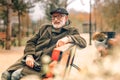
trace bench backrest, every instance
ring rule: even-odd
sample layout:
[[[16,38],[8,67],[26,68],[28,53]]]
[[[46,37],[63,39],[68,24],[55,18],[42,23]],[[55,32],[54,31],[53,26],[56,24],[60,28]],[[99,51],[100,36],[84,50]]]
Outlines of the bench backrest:
[[[4,32],[0,32],[0,39],[6,39],[6,33]]]

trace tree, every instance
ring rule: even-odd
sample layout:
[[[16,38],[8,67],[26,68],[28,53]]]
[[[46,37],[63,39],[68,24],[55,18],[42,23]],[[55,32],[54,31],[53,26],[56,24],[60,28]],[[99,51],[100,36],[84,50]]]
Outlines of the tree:
[[[114,31],[115,31],[119,32],[120,30],[120,26],[119,28],[120,23],[120,19],[119,21],[120,15],[120,8],[119,10],[120,6],[120,0],[104,0],[102,3],[102,0],[99,0],[99,4],[102,4],[97,6],[100,8],[100,13],[101,11],[102,16],[105,20],[109,27],[110,28]]]
[[[17,12],[18,16],[18,22],[19,20],[18,29],[19,32],[17,33],[19,33],[18,38],[18,46],[21,46],[21,40],[22,42],[21,38],[22,40],[21,35],[21,30],[22,32],[21,28],[22,30],[21,21],[21,15],[22,17],[24,13],[28,13],[28,9],[33,7],[35,6],[29,5],[31,3],[27,2],[25,4],[24,0],[12,0],[13,5],[12,8],[14,12]]]
[[[11,0],[0,0],[0,7],[3,7],[4,9],[5,14],[6,12],[6,17],[4,17],[4,21],[7,21],[6,22],[7,27],[6,30],[6,49],[9,50],[11,49],[11,22],[10,22],[12,10],[11,9],[12,3],[11,5]],[[5,20],[5,19],[6,19],[7,20]]]
[[[6,28],[6,49],[9,50],[10,50],[11,46],[11,32],[12,34],[11,29],[12,31],[11,27],[12,29],[11,25],[11,21],[12,9],[13,11],[18,13],[19,28],[19,44],[17,45],[21,46],[21,27],[20,16],[24,14],[23,13],[27,12],[27,10],[30,10],[28,9],[35,6],[31,6],[33,5],[29,2],[31,1],[26,2],[26,3],[22,0],[0,0],[0,7],[2,7],[3,8],[2,17],[3,18],[5,23],[7,27]]]

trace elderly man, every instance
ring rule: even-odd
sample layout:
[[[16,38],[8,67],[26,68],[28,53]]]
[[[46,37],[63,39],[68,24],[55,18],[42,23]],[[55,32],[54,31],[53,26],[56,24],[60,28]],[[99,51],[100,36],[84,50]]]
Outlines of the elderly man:
[[[78,47],[85,48],[86,46],[86,41],[80,36],[78,32],[74,27],[69,27],[70,23],[68,19],[68,15],[69,15],[67,11],[63,8],[58,8],[50,12],[52,19],[52,25],[45,25],[41,27],[40,27],[39,31],[34,37],[27,41],[27,43],[26,47],[24,51],[24,56],[20,59],[13,65],[8,68],[2,75],[1,80],[19,80],[21,77],[32,74],[42,76],[43,74],[41,69],[36,70],[36,68],[34,68],[35,64],[35,62],[40,63],[38,64],[42,65],[42,61],[41,60],[44,55],[47,55],[51,57],[52,50],[57,47],[63,46],[64,44],[71,43],[75,43],[73,44],[80,46]],[[22,61],[23,60],[25,61]]]

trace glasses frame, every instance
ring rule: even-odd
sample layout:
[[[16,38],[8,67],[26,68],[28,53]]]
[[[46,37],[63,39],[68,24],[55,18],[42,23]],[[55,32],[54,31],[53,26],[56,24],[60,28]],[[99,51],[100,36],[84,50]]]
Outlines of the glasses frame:
[[[59,20],[66,16],[65,14],[61,14],[54,16],[53,14],[51,17],[52,20],[58,19]]]

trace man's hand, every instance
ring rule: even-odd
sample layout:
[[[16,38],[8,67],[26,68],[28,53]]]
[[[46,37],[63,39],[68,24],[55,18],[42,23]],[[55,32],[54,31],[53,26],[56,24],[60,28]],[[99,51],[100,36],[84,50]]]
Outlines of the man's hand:
[[[71,38],[67,36],[68,37],[65,37],[57,41],[56,46],[56,47],[60,47],[70,42],[72,42]]]
[[[34,61],[35,61],[32,55],[28,55],[26,58],[26,65],[32,68],[34,67]]]
[[[57,43],[56,47],[60,47],[66,44],[65,43],[65,42],[59,40]]]

